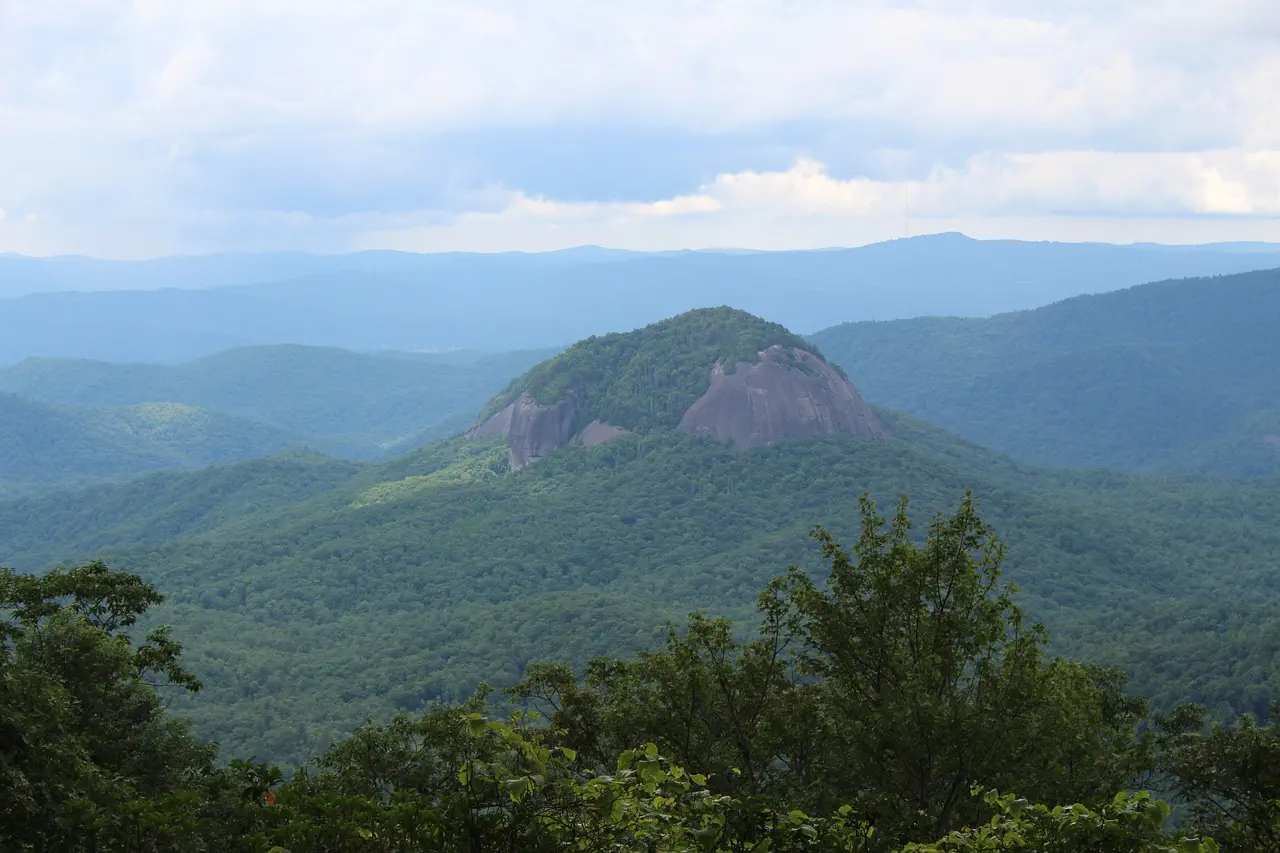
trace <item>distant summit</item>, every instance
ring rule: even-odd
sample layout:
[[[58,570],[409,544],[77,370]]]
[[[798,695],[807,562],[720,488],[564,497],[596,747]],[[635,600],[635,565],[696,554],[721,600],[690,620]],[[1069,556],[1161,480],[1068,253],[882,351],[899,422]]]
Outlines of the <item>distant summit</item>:
[[[828,364],[812,345],[780,326],[739,310],[724,307],[691,311],[632,332],[588,338],[516,379],[483,410],[471,436],[502,435],[507,439],[512,467],[518,469],[570,443],[599,444],[633,432],[675,429],[724,441],[742,450],[784,439],[847,432],[878,440],[887,436],[874,413],[840,369]]]

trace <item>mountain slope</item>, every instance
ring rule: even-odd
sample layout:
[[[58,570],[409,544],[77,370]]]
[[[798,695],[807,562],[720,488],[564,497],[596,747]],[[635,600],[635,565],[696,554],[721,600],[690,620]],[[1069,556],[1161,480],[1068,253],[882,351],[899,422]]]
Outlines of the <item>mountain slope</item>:
[[[991,447],[1040,464],[1109,467],[1132,471],[1170,471],[1228,476],[1262,476],[1280,472],[1280,453],[1272,439],[1280,392],[1280,362],[1274,356],[1275,317],[1280,317],[1280,269],[1213,278],[1160,282],[1102,295],[1080,297],[1035,310],[981,319],[936,318],[834,326],[810,337],[857,378],[870,400],[909,412]]]
[[[1203,684],[1224,682],[1205,646],[1224,639],[1192,631],[1176,616],[1154,617],[1176,601],[1206,607],[1258,608],[1280,592],[1280,492],[1271,486],[1127,478],[1117,474],[1056,472],[1028,467],[884,410],[889,442],[839,434],[737,451],[724,444],[668,430],[625,436],[598,447],[568,446],[521,472],[509,472],[503,447],[492,439],[451,439],[381,466],[350,468],[295,463],[283,473],[262,460],[219,471],[158,477],[141,483],[0,504],[0,563],[30,568],[97,555],[142,574],[169,597],[158,619],[182,626],[179,637],[206,689],[186,706],[203,732],[241,753],[296,760],[362,720],[443,696],[461,697],[480,679],[514,680],[533,656],[574,660],[646,646],[664,619],[680,619],[693,607],[749,618],[754,597],[766,581],[790,563],[818,566],[805,530],[821,521],[847,542],[857,535],[856,496],[865,489],[884,502],[910,492],[918,519],[949,508],[970,488],[1011,548],[1007,572],[1034,616],[1048,619],[1057,649],[1134,665],[1136,688],[1203,698]],[[1258,698],[1229,675],[1228,701],[1246,703]],[[311,484],[295,497],[280,485],[293,477]],[[1182,650],[1177,660],[1155,654],[1163,643]],[[1139,620],[1148,620],[1152,634],[1130,635]],[[169,496],[187,501],[175,514]]]
[[[544,351],[491,354],[466,353],[366,355],[338,349],[283,345],[230,350],[176,366],[106,363],[83,360],[31,359],[0,372],[0,389],[49,403],[91,406],[180,403],[259,423],[262,430],[288,431],[294,446],[305,444],[336,454],[358,458],[384,457],[465,428],[484,401],[512,377],[553,353]],[[230,461],[233,454],[207,461]]]
[[[297,436],[278,428],[185,405],[167,403],[108,407],[58,407],[0,392],[0,496],[15,495],[54,487],[125,478],[157,470],[187,469],[274,453],[300,442]]]
[[[291,452],[188,472],[160,472],[126,482],[96,484],[77,491],[29,496],[1,504],[0,539],[0,565],[20,565],[33,570],[52,566],[74,555],[84,555],[112,545],[153,545],[218,529],[250,517],[257,525],[287,513],[289,508],[331,491],[350,487],[364,470],[361,465],[303,452]]]
[[[694,310],[629,333],[588,338],[518,377],[485,407],[471,436],[500,435],[506,436],[512,468],[519,468],[569,443],[598,444],[632,433],[648,433],[661,429],[676,429],[729,442],[741,449],[784,439],[847,432],[878,439],[885,436],[875,416],[846,377],[826,363],[814,347],[780,326],[738,310],[724,307]]]
[[[918,521],[951,508],[971,489],[1011,550],[1006,572],[1032,616],[1048,621],[1057,650],[1131,666],[1138,690],[1214,701],[1233,710],[1257,710],[1280,686],[1270,662],[1280,650],[1280,631],[1265,614],[1280,590],[1280,491],[1274,482],[1234,483],[1036,469],[886,409],[874,412],[880,435],[844,431],[743,447],[681,429],[687,413],[714,388],[714,370],[751,371],[775,351],[801,351],[787,330],[730,309],[714,308],[626,335],[587,340],[528,372],[488,407],[491,412],[514,393],[556,401],[578,392],[583,420],[609,414],[633,428],[591,447],[585,440],[548,450],[536,465],[513,471],[508,435],[453,437],[376,466],[292,456],[0,504],[0,563],[31,570],[96,556],[143,575],[169,598],[156,618],[179,625],[190,665],[206,686],[196,698],[181,700],[202,731],[238,754],[297,761],[367,718],[467,694],[484,678],[510,684],[534,658],[574,661],[649,645],[662,622],[697,608],[748,619],[761,586],[791,563],[817,569],[809,526],[821,522],[847,542],[859,532],[858,495],[865,491],[884,503],[909,493]],[[1223,674],[1217,648],[1249,649],[1239,670]],[[778,367],[807,378],[816,365],[803,359]],[[1256,619],[1209,627],[1223,610]]]
[[[687,252],[646,254],[583,250],[543,255],[415,255],[374,252],[343,256],[220,256],[115,265],[104,271],[85,259],[0,259],[0,281],[6,281],[6,260],[28,271],[52,268],[58,274],[28,289],[90,290],[102,286],[138,288],[128,291],[35,293],[4,301],[0,313],[0,366],[34,356],[87,358],[113,361],[180,362],[232,347],[286,342],[357,349],[471,348],[493,350],[558,346],[590,335],[640,326],[694,308],[728,303],[807,332],[840,320],[879,320],[929,314],[985,315],[1036,306],[1081,293],[1100,292],[1172,276],[1210,275],[1275,266],[1275,251],[979,241],[952,233],[839,250],[759,253]],[[177,289],[196,283],[207,289]]]

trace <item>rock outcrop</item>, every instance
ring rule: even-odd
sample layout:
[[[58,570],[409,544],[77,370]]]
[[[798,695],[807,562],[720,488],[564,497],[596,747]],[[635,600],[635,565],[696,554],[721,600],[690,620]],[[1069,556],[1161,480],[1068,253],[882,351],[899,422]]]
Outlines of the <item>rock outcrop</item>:
[[[512,403],[471,431],[471,436],[506,435],[511,468],[516,471],[537,459],[569,443],[573,436],[573,426],[576,409],[576,399],[570,396],[549,405],[538,404],[528,393],[524,393]]]
[[[627,430],[600,420],[595,420],[590,423],[578,434],[577,439],[583,445],[589,447],[596,446],[631,433]]]
[[[470,436],[506,435],[511,470],[518,470],[553,451],[576,441],[587,446],[595,446],[628,434],[626,430],[599,420],[594,420],[575,434],[574,427],[578,404],[576,395],[571,394],[550,405],[538,404],[527,391],[506,407],[472,430]]]
[[[710,372],[708,390],[683,413],[677,428],[694,435],[711,437],[742,450],[786,439],[846,433],[883,441],[888,435],[868,405],[853,385],[818,356],[799,348],[774,345],[760,353],[758,362],[737,364],[731,373],[718,362]],[[501,435],[506,437],[511,468],[515,471],[572,442],[593,447],[630,433],[627,429],[596,419],[579,430],[580,393],[570,393],[553,404],[539,404],[526,392],[471,431],[472,436]]]
[[[847,433],[884,441],[888,436],[868,404],[863,400],[853,385],[823,360],[805,350],[775,345],[760,353],[760,360],[753,364],[741,363],[729,374],[720,363],[712,369],[709,389],[684,413],[678,428],[692,434],[713,437],[742,449],[764,445],[777,440]]]
[[[888,437],[875,414],[840,370],[829,364],[802,339],[778,325],[735,309],[722,307],[693,310],[634,331],[587,338],[524,374],[486,408],[487,417],[470,432],[475,436],[503,436],[508,446],[511,469],[520,469],[559,448],[575,443],[589,447],[618,439],[632,431],[643,434],[676,429],[748,449],[781,440],[848,433],[876,440]]]

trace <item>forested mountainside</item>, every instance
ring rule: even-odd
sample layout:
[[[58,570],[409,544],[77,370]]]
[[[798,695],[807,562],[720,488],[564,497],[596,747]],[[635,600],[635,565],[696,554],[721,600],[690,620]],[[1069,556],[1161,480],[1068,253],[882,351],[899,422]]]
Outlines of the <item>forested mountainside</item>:
[[[297,762],[359,723],[436,698],[465,696],[481,679],[509,685],[530,661],[552,656],[572,663],[647,646],[661,623],[696,608],[745,617],[761,585],[792,562],[813,567],[807,527],[821,521],[845,539],[857,533],[857,496],[865,490],[884,503],[906,492],[922,517],[952,505],[970,488],[1010,544],[1007,572],[1033,616],[1049,622],[1055,649],[1130,666],[1136,687],[1163,701],[1196,697],[1220,710],[1253,709],[1276,689],[1269,662],[1280,644],[1280,626],[1269,612],[1280,551],[1280,493],[1273,487],[1032,469],[882,410],[889,442],[842,435],[783,442],[746,451],[672,431],[626,436],[597,447],[569,446],[514,474],[499,439],[453,439],[392,462],[345,473],[322,459],[263,462],[0,504],[0,564],[30,570],[96,556],[138,572],[169,598],[157,619],[180,625],[191,668],[208,686],[194,702],[181,704],[201,732],[236,752]],[[1228,645],[1240,655],[1224,670],[1220,656]],[[1256,616],[1219,623],[1222,610]]]
[[[181,362],[234,347],[285,342],[356,349],[474,348],[491,351],[562,346],[589,335],[629,329],[696,308],[729,303],[807,333],[839,321],[882,320],[930,314],[975,316],[1031,308],[1078,294],[1102,292],[1164,278],[1240,272],[1276,266],[1275,250],[1208,246],[1198,248],[973,240],[958,234],[938,234],[847,249],[814,251],[629,253],[590,248],[534,255],[415,255],[388,251],[329,256],[231,256],[163,259],[137,263],[63,259],[0,258],[0,284],[27,281],[7,290],[29,294],[0,302],[0,366],[31,357],[69,357],[125,362]]]
[[[1277,811],[1264,767],[1280,734],[1247,718],[1210,732],[1206,720],[1265,714],[1280,685],[1274,662],[1280,650],[1280,492],[1275,483],[1037,468],[890,409],[868,407],[847,377],[787,329],[732,308],[696,310],[631,333],[588,339],[525,372],[479,410],[474,429],[378,464],[298,453],[0,502],[0,571],[0,711],[0,781],[16,793],[0,838],[22,850],[455,850],[641,849],[659,835],[672,850],[821,850],[881,853],[947,836],[935,850],[987,849],[991,832],[1088,850],[1103,836],[1119,851],[1213,853],[1207,832],[1243,851],[1265,850]],[[1158,783],[1188,809],[1182,833],[1163,825],[1167,807],[1119,792]],[[541,423],[557,424],[559,442],[516,455]],[[533,708],[547,710],[550,724],[492,718]],[[66,380],[67,393],[90,394],[94,382]],[[226,768],[197,739],[217,741]],[[305,770],[286,782],[273,764]],[[880,515],[908,495],[895,518]]]
[[[504,435],[508,444],[511,468],[517,469],[571,442],[592,446],[629,434],[670,428],[729,442],[741,449],[784,439],[847,432],[874,438],[885,437],[875,415],[840,369],[830,366],[813,347],[780,326],[733,308],[697,309],[629,333],[588,338],[519,377],[487,404],[470,436]]]
[[[287,448],[308,448],[355,459],[387,458],[466,428],[484,402],[514,375],[554,353],[550,351],[501,353],[391,353],[367,355],[343,350],[282,345],[232,350],[177,366],[32,359],[0,372],[0,494],[9,496],[79,483],[127,478],[157,470],[183,470],[273,454]]]
[[[1079,297],[1038,309],[981,319],[933,318],[834,326],[810,337],[853,376],[870,400],[915,415],[992,448],[1038,464],[1235,477],[1262,477],[1280,474],[1280,359],[1275,358],[1275,318],[1280,316],[1280,269],[1219,277],[1157,282],[1107,294]]]
[[[54,406],[0,392],[0,498],[106,480],[120,480],[159,470],[186,470],[276,453],[285,448],[302,444],[304,439],[279,427],[179,403],[160,402],[126,406]]]
[[[730,621],[698,614],[634,657],[599,657],[582,670],[552,661],[531,663],[498,705],[487,685],[463,703],[442,703],[363,727],[287,776],[269,763],[237,757],[219,766],[217,746],[201,744],[167,706],[172,694],[201,690],[168,626],[141,635],[133,626],[163,597],[138,577],[97,563],[37,576],[0,570],[0,719],[6,738],[0,742],[0,844],[21,853],[47,850],[242,853],[259,850],[535,853],[556,851],[918,853],[1005,850],[1146,853],[1270,853],[1280,815],[1273,767],[1280,756],[1280,715],[1261,725],[1250,715],[1208,728],[1204,707],[1186,703],[1153,717],[1145,698],[1127,692],[1124,671],[1046,655],[1044,626],[1029,621],[1001,575],[1005,546],[967,497],[917,539],[904,499],[891,517],[860,500],[857,544],[848,549],[826,529],[813,530],[824,568],[814,578],[794,567],[772,579],[758,597],[758,627],[736,633]],[[1144,789],[1174,798],[1182,812],[1173,824],[1170,807]]]

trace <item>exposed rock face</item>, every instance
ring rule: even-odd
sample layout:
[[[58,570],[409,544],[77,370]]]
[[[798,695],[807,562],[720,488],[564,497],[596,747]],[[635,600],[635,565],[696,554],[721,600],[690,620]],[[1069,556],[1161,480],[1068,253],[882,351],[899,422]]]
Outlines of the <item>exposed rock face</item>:
[[[590,447],[602,444],[625,435],[630,434],[629,430],[598,420],[594,420],[579,433],[578,440],[585,446]]]
[[[514,402],[471,431],[470,436],[504,435],[507,439],[510,465],[513,470],[518,470],[547,454],[576,440],[587,446],[595,446],[627,434],[626,430],[598,420],[593,421],[575,435],[573,429],[578,402],[574,395],[570,395],[551,405],[539,405],[528,393],[524,393]]]
[[[733,373],[726,373],[719,363],[712,370],[709,389],[683,415],[679,428],[689,433],[714,437],[742,449],[764,445],[782,439],[820,436],[844,432],[883,441],[888,437],[872,410],[849,381],[838,374],[826,363],[807,351],[775,345],[761,353],[761,359],[753,364],[738,364]]]
[[[572,438],[576,401],[572,395],[550,405],[539,405],[528,393],[524,393],[514,402],[471,431],[472,436],[503,435],[507,437],[511,468],[516,471],[537,459],[569,443]]]
[[[738,364],[731,374],[719,363],[712,368],[708,390],[685,411],[678,428],[695,435],[712,437],[743,450],[784,439],[820,436],[845,432],[883,441],[888,435],[853,385],[818,357],[802,349],[775,345],[760,353],[758,362]],[[581,392],[572,392],[551,405],[538,404],[528,391],[470,432],[472,436],[505,435],[511,468],[515,471],[570,443],[595,446],[628,434],[627,429],[596,419],[575,433],[581,406]]]

